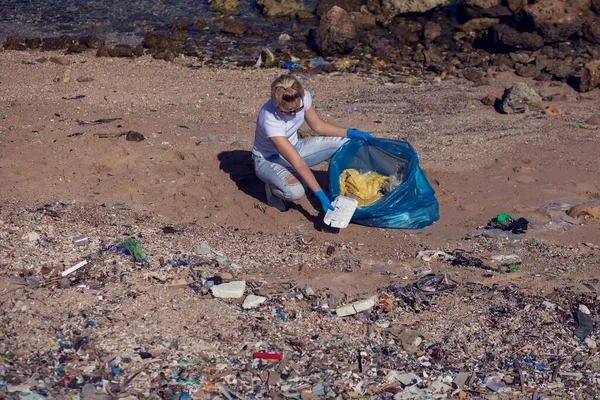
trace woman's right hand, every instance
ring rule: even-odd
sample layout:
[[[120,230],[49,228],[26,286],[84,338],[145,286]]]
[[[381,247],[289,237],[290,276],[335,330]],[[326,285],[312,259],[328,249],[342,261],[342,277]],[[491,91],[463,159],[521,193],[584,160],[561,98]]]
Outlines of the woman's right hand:
[[[334,211],[335,209],[331,203],[327,195],[321,190],[316,192],[315,191],[315,196],[318,198],[321,203],[322,209],[325,213],[329,210]]]

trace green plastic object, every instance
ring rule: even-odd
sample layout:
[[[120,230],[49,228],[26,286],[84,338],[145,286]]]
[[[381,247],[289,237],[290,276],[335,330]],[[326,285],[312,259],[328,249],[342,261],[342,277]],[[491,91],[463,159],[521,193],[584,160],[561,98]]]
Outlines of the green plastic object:
[[[133,237],[128,237],[130,238],[125,239],[121,246],[122,247],[127,249],[135,259],[138,263],[139,262],[145,261],[147,257],[145,253],[142,252],[140,244],[137,239]]]
[[[506,213],[501,213],[503,214],[499,214],[496,218],[499,223],[504,224],[513,220],[512,216],[510,214]]]
[[[511,264],[509,267],[509,271],[512,272],[514,272],[520,270],[520,266],[517,264]]]

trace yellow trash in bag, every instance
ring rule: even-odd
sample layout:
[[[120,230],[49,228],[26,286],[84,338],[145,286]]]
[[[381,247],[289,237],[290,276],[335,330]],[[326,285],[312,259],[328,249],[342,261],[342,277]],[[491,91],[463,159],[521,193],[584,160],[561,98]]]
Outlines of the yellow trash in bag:
[[[350,197],[359,201],[358,207],[364,207],[369,205],[380,199],[383,196],[382,191],[384,186],[389,182],[389,178],[374,172],[361,173],[355,169],[345,169],[340,176],[340,195]]]

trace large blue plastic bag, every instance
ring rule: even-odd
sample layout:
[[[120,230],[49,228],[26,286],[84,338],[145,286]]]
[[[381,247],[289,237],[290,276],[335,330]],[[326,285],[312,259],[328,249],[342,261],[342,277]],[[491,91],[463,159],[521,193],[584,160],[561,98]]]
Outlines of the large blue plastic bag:
[[[352,222],[363,225],[386,228],[407,229],[419,229],[431,224],[439,219],[439,212],[438,203],[435,197],[435,192],[419,166],[417,154],[411,145],[405,141],[386,139],[375,139],[367,142],[360,140],[349,140],[334,154],[329,166],[329,190],[332,197],[337,197],[340,193],[340,176],[343,171],[350,168],[355,169],[362,173],[373,171],[386,176],[393,175],[399,163],[404,167],[404,173],[401,185],[371,205],[357,209],[353,215]]]

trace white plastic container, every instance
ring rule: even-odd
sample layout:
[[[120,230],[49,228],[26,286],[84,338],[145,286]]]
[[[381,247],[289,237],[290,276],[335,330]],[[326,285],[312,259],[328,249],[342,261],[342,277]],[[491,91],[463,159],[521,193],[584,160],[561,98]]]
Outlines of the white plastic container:
[[[324,222],[328,225],[335,228],[346,228],[350,222],[355,211],[358,205],[358,201],[352,198],[344,196],[338,196],[332,204],[335,209],[334,211],[328,210],[324,218]]]

